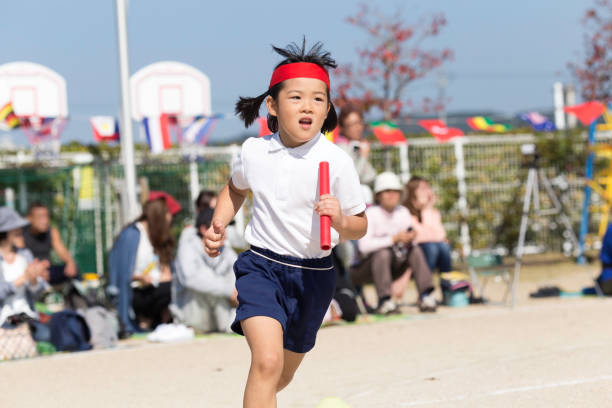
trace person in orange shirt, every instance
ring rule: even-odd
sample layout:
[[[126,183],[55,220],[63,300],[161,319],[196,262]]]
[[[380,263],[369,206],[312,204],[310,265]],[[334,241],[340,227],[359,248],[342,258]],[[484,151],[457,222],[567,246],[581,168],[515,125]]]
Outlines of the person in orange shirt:
[[[413,176],[406,185],[406,198],[404,204],[410,211],[412,218],[412,225],[416,233],[415,242],[419,244],[424,254],[429,267],[433,271],[437,268],[441,273],[452,271],[451,253],[445,229],[442,223],[441,215],[439,211],[435,206],[437,198],[431,186],[427,180],[417,176]]]

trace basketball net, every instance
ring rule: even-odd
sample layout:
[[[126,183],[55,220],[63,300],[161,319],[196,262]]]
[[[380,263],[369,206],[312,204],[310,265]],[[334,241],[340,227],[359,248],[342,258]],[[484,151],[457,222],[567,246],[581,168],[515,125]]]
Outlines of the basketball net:
[[[67,118],[60,117],[52,118],[44,118],[33,116],[20,117],[21,128],[26,135],[31,146],[36,159],[49,158],[56,158],[59,156],[61,144],[60,139],[62,133],[67,123]]]

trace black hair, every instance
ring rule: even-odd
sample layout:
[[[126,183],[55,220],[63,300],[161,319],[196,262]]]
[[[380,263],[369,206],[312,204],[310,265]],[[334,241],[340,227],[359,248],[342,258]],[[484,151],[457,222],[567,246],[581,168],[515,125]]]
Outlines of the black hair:
[[[38,201],[34,201],[28,206],[27,215],[31,215],[34,209],[40,208],[44,208],[48,210],[48,207],[44,204]]]
[[[213,199],[217,198],[217,193],[213,191],[209,190],[202,190],[199,194],[195,201],[196,212],[199,212],[205,208],[211,208],[211,203]]]
[[[3,231],[1,232],[0,233],[0,242],[1,242],[5,241],[8,237],[8,231]]]
[[[336,63],[329,52],[322,50],[323,44],[319,42],[316,43],[306,52],[306,40],[304,36],[301,47],[295,43],[289,44],[286,48],[272,47],[274,51],[285,58],[275,68],[291,63],[302,62],[313,63],[325,69],[338,67]],[[240,97],[235,107],[235,113],[240,117],[247,128],[255,121],[259,115],[259,110],[266,97],[269,96],[276,100],[284,82],[280,82],[262,94],[256,97]],[[323,133],[334,130],[337,125],[337,114],[331,99],[330,89],[328,87],[327,94],[329,107],[329,111],[321,129]],[[274,132],[278,131],[278,121],[275,115],[268,114],[267,119],[267,124],[270,131]]]
[[[210,227],[214,213],[214,209],[210,208],[205,208],[198,212],[196,219],[196,223],[195,225],[197,234],[201,237],[200,228],[204,226],[208,229]]]

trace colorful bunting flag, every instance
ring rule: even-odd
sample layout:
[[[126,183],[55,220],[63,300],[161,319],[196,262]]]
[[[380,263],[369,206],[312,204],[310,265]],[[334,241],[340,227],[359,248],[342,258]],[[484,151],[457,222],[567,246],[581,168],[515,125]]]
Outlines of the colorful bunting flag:
[[[441,143],[446,142],[453,138],[457,137],[464,136],[463,130],[457,128],[453,128],[447,127],[445,123],[441,120],[435,119],[430,120],[420,120],[419,125],[426,129],[437,141]]]
[[[396,145],[406,143],[406,139],[403,133],[400,128],[396,125],[388,121],[378,121],[370,123],[373,132],[381,144],[386,145]]]
[[[20,126],[20,121],[14,112],[13,107],[10,101],[0,108],[0,121],[7,129],[12,129],[16,128]]]
[[[115,141],[119,140],[119,126],[118,122],[114,117],[110,116],[95,116],[90,118],[90,124],[92,128],[95,140],[99,142]]]
[[[473,129],[478,131],[495,132],[499,132],[499,133],[508,131],[510,128],[510,126],[503,124],[493,123],[488,117],[480,116],[475,116],[467,119],[466,121],[469,127]]]
[[[171,144],[169,128],[169,119],[167,114],[163,114],[155,117],[146,117],[142,119],[142,126],[150,151],[154,154],[158,154],[171,147]]]
[[[339,128],[338,126],[331,131],[326,132],[324,135],[327,139],[333,143],[337,143],[337,142],[339,135]]]
[[[554,123],[550,120],[537,112],[527,112],[520,115],[519,117],[523,120],[527,122],[532,126],[534,130],[539,131],[552,131],[556,130]]]
[[[191,124],[184,128],[182,135],[182,142],[189,144],[206,144],[207,141],[216,123],[222,116],[220,115],[216,115],[209,117],[197,117]]]
[[[572,114],[577,117],[584,126],[588,126],[606,111],[605,105],[600,102],[596,101],[592,101],[581,104],[572,106],[568,106],[564,107],[564,111]]]

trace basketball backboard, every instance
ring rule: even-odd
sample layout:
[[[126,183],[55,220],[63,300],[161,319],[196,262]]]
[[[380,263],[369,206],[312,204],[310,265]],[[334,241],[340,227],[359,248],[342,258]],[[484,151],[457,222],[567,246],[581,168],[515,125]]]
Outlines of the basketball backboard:
[[[151,117],[158,116],[163,113],[177,116],[192,117],[202,115],[209,116],[211,112],[210,81],[207,76],[195,68],[183,63],[167,61],[151,64],[141,69],[131,76],[130,83],[132,118],[139,121],[144,117]]]
[[[22,117],[47,118],[68,117],[68,109],[66,87],[66,82],[63,77],[51,69],[39,64],[27,62],[14,62],[0,65],[0,106],[11,102],[16,115]]]

